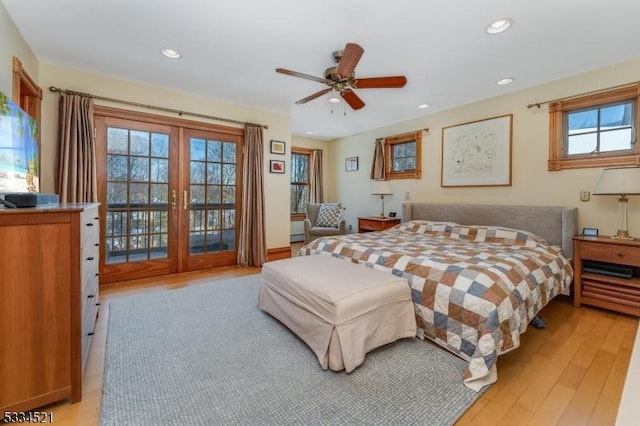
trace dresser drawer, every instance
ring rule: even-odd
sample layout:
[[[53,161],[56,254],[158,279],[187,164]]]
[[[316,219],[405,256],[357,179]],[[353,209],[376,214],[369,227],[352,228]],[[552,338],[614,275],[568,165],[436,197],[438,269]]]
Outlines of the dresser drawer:
[[[608,244],[582,241],[580,244],[580,257],[583,259],[594,260],[631,266],[640,267],[640,250],[634,247],[614,244]]]
[[[99,220],[98,211],[97,207],[95,208],[87,209],[82,212],[80,217],[81,229],[81,244],[85,245],[88,241],[94,244],[99,242]]]

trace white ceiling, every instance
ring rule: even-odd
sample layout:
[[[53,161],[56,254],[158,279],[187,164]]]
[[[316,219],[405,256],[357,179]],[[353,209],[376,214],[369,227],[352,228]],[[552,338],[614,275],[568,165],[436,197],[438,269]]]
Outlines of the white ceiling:
[[[598,68],[640,57],[640,0],[628,0],[288,0],[1,0],[40,62],[87,70],[119,78],[160,86],[257,108],[292,115],[292,133],[327,139],[349,135]],[[357,78],[405,74],[409,82],[401,89],[362,89],[355,91],[367,105],[356,112],[340,103],[331,114],[327,95],[300,106],[294,102],[326,87],[320,83],[276,73],[277,66],[320,77],[332,63],[330,53],[343,48],[348,41],[358,43],[366,50],[356,69]],[[483,30],[491,21],[508,16],[515,22],[510,30],[500,35],[486,35]],[[159,55],[160,47],[170,47],[181,51],[184,57],[176,62]],[[514,83],[501,87],[494,83],[504,77],[514,77]],[[416,109],[419,103],[432,104],[428,110]],[[96,88],[95,95],[110,96]]]

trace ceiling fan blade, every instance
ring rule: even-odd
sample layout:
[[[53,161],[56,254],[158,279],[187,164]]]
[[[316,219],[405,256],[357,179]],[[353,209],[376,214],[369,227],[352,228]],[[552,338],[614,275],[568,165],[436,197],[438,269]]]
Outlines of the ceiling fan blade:
[[[340,93],[341,97],[349,104],[352,109],[357,110],[362,108],[366,105],[365,104],[352,90],[348,89]]]
[[[319,77],[317,77],[310,75],[289,70],[282,68],[276,68],[276,72],[284,74],[302,78],[322,83],[327,84],[326,80]]]
[[[295,104],[303,104],[308,102],[325,94],[332,90],[331,88],[327,88],[306,97],[295,102]]]
[[[356,79],[350,84],[354,87],[359,89],[376,88],[399,88],[404,87],[407,81],[406,77],[402,76],[391,76],[387,77],[368,78]]]
[[[343,52],[342,57],[339,62],[338,67],[336,72],[339,76],[343,78],[347,78],[351,77],[357,64],[362,56],[364,52],[363,48],[357,44],[353,43],[347,43]]]

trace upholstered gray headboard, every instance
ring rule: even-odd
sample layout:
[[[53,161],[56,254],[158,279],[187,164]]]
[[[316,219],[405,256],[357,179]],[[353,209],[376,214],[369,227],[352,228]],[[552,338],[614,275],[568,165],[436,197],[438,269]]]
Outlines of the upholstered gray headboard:
[[[403,204],[403,221],[418,219],[437,221],[449,221],[467,225],[502,226],[531,232],[543,238],[553,245],[561,247],[566,257],[573,258],[573,245],[572,238],[577,234],[578,226],[578,209],[571,207],[488,205],[427,203],[412,202]]]

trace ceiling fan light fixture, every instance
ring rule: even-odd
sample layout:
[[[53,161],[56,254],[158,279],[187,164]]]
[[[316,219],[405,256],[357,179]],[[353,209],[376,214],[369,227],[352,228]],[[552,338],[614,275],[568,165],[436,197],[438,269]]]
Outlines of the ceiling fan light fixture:
[[[485,28],[485,32],[490,35],[498,34],[503,32],[507,30],[512,26],[513,22],[512,18],[503,18],[496,20],[491,23]]]
[[[182,57],[182,54],[178,51],[174,49],[168,48],[161,48],[161,51],[162,55],[171,59],[178,59]]]
[[[328,99],[330,103],[337,103],[341,102],[340,98],[338,97],[334,94]]]

